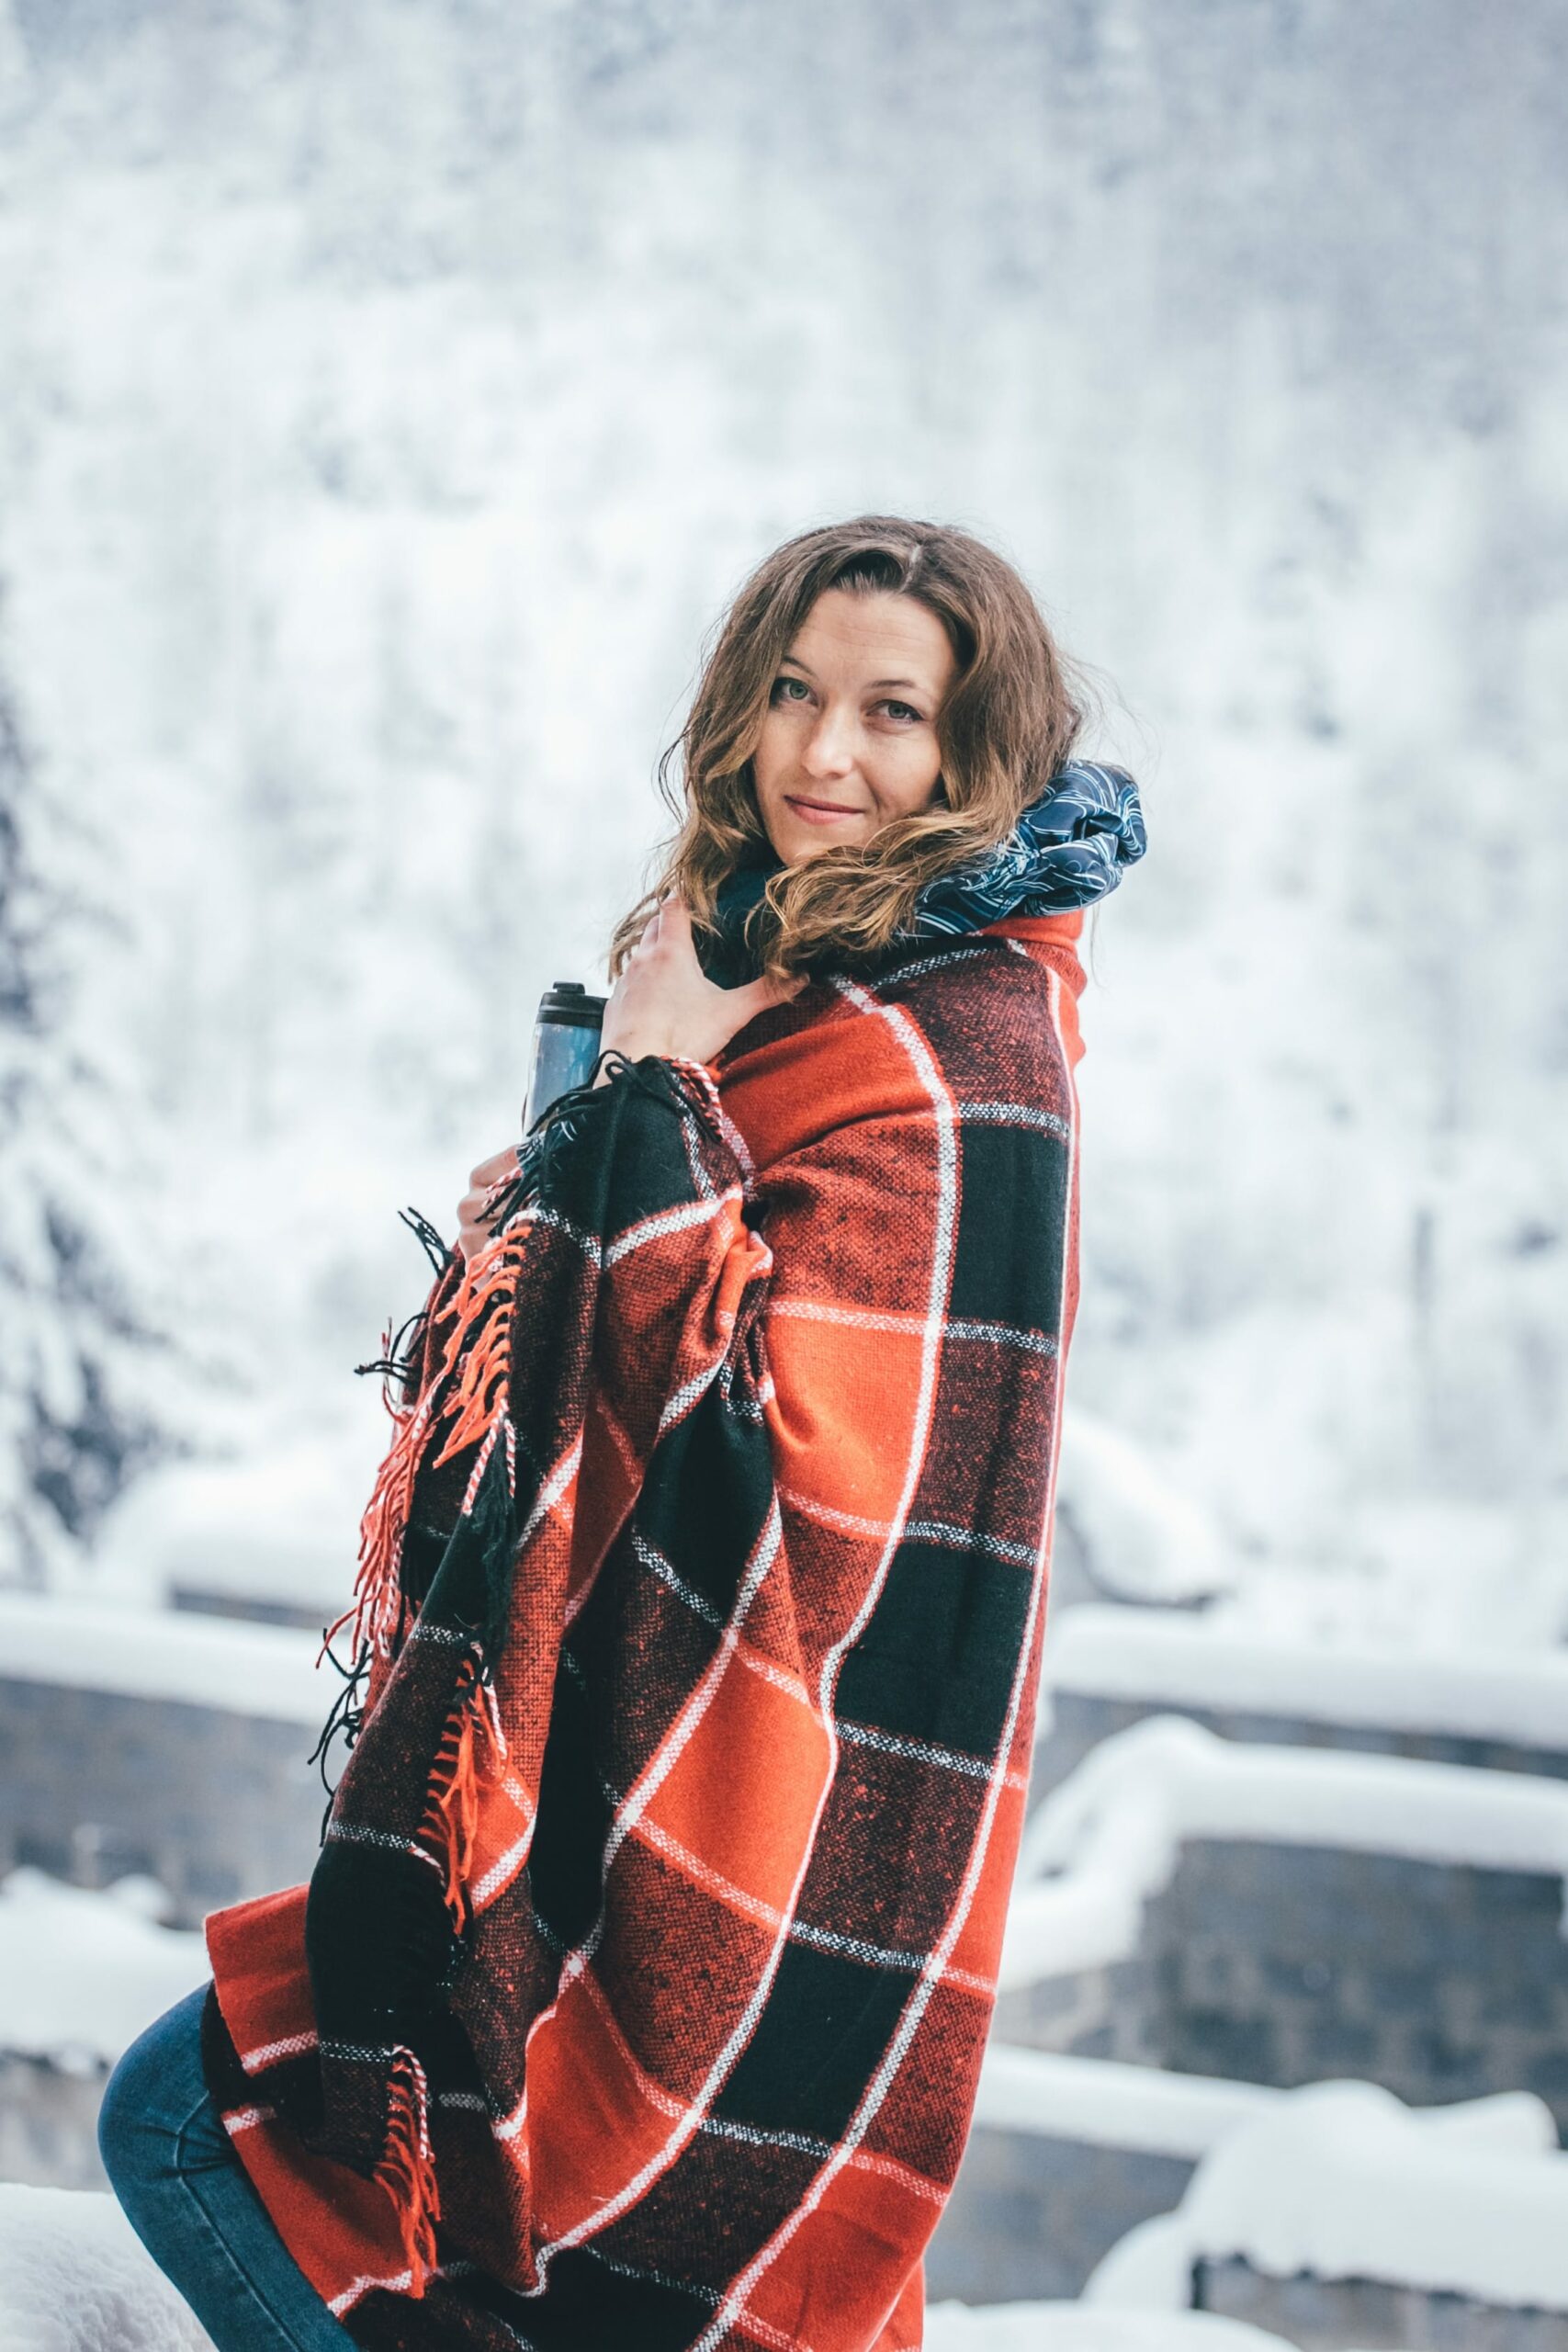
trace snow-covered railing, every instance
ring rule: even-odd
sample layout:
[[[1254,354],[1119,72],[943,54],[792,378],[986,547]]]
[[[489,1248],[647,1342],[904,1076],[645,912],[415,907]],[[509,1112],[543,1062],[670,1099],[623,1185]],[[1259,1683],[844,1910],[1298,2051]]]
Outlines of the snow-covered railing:
[[[1046,1642],[1043,1674],[1048,1690],[1286,1717],[1393,1731],[1426,1732],[1559,1749],[1568,1746],[1568,1649],[1535,1654],[1422,1649],[1408,1645],[1314,1643],[1293,1632],[1281,1638],[1228,1625],[1222,1611],[1202,1614],[1087,1603],[1063,1612]]]
[[[0,1680],[16,1679],[197,1705],[243,1715],[316,1726],[323,1720],[338,1686],[337,1677],[314,1669],[321,1636],[299,1630],[166,1611],[130,1608],[0,1591]]]
[[[1026,1828],[998,1975],[1004,1990],[1129,1957],[1138,1944],[1145,1904],[1171,1879],[1184,1839],[1258,1839],[1559,1876],[1568,1875],[1568,1781],[1377,1754],[1227,1742],[1184,1717],[1162,1714],[1146,1719],[1101,1742],[1035,1812]]]
[[[253,1432],[245,1451],[230,1458],[171,1460],[136,1480],[107,1514],[81,1581],[82,1598],[119,1598],[146,1607],[178,1606],[220,1613],[286,1612],[274,1621],[318,1627],[342,1609],[353,1582],[359,1519],[390,1430],[380,1407],[361,1392],[348,1411],[340,1399],[320,1398],[308,1425],[269,1419]]]
[[[1147,2065],[1036,2050],[991,2040],[983,2064],[974,2118],[976,2126],[1197,2161],[1242,2121],[1288,2094],[1269,2086],[1213,2077],[1164,2072]]]

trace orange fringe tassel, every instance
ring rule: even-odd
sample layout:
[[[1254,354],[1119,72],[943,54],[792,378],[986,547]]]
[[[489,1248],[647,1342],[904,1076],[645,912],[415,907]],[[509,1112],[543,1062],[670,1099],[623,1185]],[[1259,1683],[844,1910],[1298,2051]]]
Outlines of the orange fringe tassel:
[[[471,1442],[481,1441],[494,1425],[504,1398],[521,1235],[504,1235],[469,1261],[456,1304],[463,1335],[480,1328],[463,1364],[455,1392],[443,1407],[441,1418],[454,1422],[441,1452],[434,1458],[436,1467]],[[456,1361],[456,1350],[449,1345],[443,1369]]]
[[[384,1656],[400,1627],[405,1602],[398,1579],[399,1557],[434,1391],[431,1387],[416,1408],[393,1410],[399,1431],[379,1468],[360,1527],[359,1561],[355,1600],[326,1632],[323,1650],[344,1624],[353,1620],[352,1645],[356,1656],[367,1635]]]
[[[467,1263],[441,1322],[452,1317],[439,1363],[416,1407],[398,1407],[384,1385],[384,1397],[398,1430],[378,1473],[361,1523],[355,1600],[326,1631],[322,1649],[352,1621],[352,1646],[356,1656],[367,1638],[384,1657],[403,1632],[408,1605],[399,1579],[400,1554],[417,1475],[434,1424],[454,1420],[433,1466],[439,1466],[469,1442],[491,1443],[505,1412],[510,1340],[523,1227],[497,1237]],[[452,1395],[443,1393],[466,1348],[469,1351]]]
[[[446,1904],[457,1932],[462,1933],[469,1915],[467,1881],[478,1822],[481,1781],[493,1777],[506,1758],[507,1747],[492,1689],[480,1679],[477,1654],[470,1650],[460,1664],[457,1702],[434,1758],[433,1785],[419,1835],[429,1840],[444,1871]],[[482,1761],[478,1747],[482,1735],[485,1751]]]
[[[429,2133],[429,2096],[426,2077],[417,2056],[403,2044],[393,2051],[389,2086],[388,2144],[375,2177],[387,2189],[397,2211],[401,2244],[411,2278],[410,2293],[420,2295],[438,2259],[434,2227],[441,2213],[439,2192]]]

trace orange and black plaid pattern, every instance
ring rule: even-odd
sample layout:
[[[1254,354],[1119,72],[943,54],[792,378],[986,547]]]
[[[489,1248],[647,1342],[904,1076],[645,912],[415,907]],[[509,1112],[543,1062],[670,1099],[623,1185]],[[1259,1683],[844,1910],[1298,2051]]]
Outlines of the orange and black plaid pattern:
[[[555,2352],[900,2352],[921,2342],[922,2252],[953,2183],[971,2115],[1024,1804],[1045,1595],[1063,1361],[1076,1301],[1077,914],[1014,921],[888,962],[872,980],[823,979],[748,1027],[711,1070],[650,1057],[584,1101],[475,1260],[448,1259],[429,1298],[366,1525],[355,1621],[369,1671],[364,1710],[310,1883],[210,1917],[207,2071],[237,2149],[296,2259],[360,2346]]]

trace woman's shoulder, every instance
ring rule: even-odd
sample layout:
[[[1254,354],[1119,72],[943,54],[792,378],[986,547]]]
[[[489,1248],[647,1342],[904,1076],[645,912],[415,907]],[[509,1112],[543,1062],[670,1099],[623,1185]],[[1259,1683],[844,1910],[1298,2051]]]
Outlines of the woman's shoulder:
[[[773,1162],[840,1128],[908,1121],[1037,1126],[1065,1136],[1073,1116],[1072,1069],[1077,1056],[1073,988],[1054,960],[998,928],[988,933],[914,944],[865,972],[829,974],[739,1034],[719,1067],[722,1099],[762,1164]]]
[[[1021,935],[1021,925],[999,924],[985,932],[948,941],[921,943],[922,951],[886,962],[864,984],[868,1010],[877,1010],[896,1025],[900,1016],[917,1031],[948,1096],[963,1103],[1003,1100],[1058,1107],[1081,1051],[1076,1005],[1084,977],[1069,942]]]

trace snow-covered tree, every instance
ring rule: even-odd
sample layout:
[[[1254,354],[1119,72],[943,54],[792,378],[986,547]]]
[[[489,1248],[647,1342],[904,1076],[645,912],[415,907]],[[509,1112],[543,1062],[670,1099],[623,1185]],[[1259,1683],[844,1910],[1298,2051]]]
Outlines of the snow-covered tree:
[[[99,1518],[138,1469],[176,1448],[161,1418],[174,1348],[148,1314],[130,1255],[136,1239],[121,1190],[123,1149],[111,1082],[84,1050],[74,1020],[73,961],[115,936],[118,924],[96,895],[92,839],[47,781],[45,764],[28,742],[11,681],[0,666],[0,1583],[46,1585],[82,1562]]]

